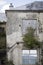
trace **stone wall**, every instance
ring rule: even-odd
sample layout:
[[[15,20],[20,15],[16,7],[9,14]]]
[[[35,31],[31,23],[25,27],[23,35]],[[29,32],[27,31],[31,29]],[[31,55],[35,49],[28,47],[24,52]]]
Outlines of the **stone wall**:
[[[7,42],[7,46],[11,47],[11,46],[17,42],[22,42],[22,31],[21,27],[22,25],[22,21],[26,19],[30,19],[37,20],[37,24],[38,22],[42,25],[41,26],[43,30],[43,13],[33,12],[21,12],[11,11],[7,11],[6,15],[7,13],[7,18],[6,31]],[[21,65],[22,63],[22,59],[21,61],[22,57],[21,59],[22,50],[22,46],[17,47],[17,46],[12,50],[14,51],[10,52],[8,52],[8,56],[10,60],[11,56],[11,53],[12,53],[13,57],[12,55],[13,59],[13,61],[15,64],[16,65]],[[42,41],[43,40],[42,36],[43,38],[43,32],[39,33],[38,29],[38,25],[37,28],[37,32],[38,36],[40,39],[38,40]],[[40,26],[39,25],[39,27],[40,27]],[[21,45],[22,45],[22,44],[21,43]]]

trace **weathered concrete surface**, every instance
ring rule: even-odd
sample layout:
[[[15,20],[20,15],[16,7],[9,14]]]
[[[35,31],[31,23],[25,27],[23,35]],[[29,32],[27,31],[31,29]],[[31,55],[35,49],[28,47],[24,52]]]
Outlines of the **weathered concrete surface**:
[[[41,26],[42,27],[42,31],[43,31],[43,13],[39,12],[41,13],[35,12],[21,12],[11,11],[7,11],[6,16],[7,14],[7,21],[6,28],[6,32],[7,46],[9,46],[10,47],[17,42],[22,42],[22,21],[26,19],[27,20],[36,20],[38,25],[37,26],[36,30],[37,28],[36,32],[38,36],[40,41],[42,41],[43,40],[42,36],[43,38],[43,32],[41,32],[39,32],[39,27]],[[8,53],[8,59],[12,59],[15,65],[21,65],[22,63],[22,56],[21,58],[22,54],[22,44],[19,44],[19,46],[16,45],[13,49],[14,50],[10,50]],[[39,25],[39,24],[40,24],[41,25]]]

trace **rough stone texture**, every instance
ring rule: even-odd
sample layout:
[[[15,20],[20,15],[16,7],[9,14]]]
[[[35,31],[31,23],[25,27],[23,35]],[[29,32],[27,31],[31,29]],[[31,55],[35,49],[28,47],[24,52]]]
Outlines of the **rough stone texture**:
[[[6,31],[7,42],[7,46],[11,47],[11,46],[17,42],[22,42],[22,21],[26,19],[34,20],[35,19],[38,21],[36,22],[42,24],[41,26],[43,30],[43,14],[43,13],[29,12],[17,12],[13,11],[12,13],[12,11],[8,11],[7,14],[7,18]],[[8,59],[11,59],[11,57],[15,65],[21,65],[22,63],[22,56],[21,58],[22,54],[21,56],[22,52],[22,44],[21,44],[14,46],[13,50],[10,50],[8,53]],[[37,25],[37,31],[36,31],[38,35],[38,36],[40,39],[38,40],[42,41],[43,40],[42,36],[43,38],[43,32],[39,33],[38,26],[40,25]],[[39,21],[40,19],[40,23]],[[10,53],[10,51],[11,51],[11,52]]]

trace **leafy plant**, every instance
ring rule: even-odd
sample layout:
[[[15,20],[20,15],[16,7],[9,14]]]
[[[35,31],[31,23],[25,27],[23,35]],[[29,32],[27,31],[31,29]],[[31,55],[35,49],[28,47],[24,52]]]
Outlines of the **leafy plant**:
[[[7,63],[6,61],[6,65],[14,65],[12,61],[8,61]]]
[[[26,35],[25,33],[23,37],[24,45],[24,46],[31,49],[34,48],[39,48],[40,47],[40,43],[35,36],[34,32],[35,34],[35,29],[34,29],[31,27],[30,26],[27,30],[27,31]]]

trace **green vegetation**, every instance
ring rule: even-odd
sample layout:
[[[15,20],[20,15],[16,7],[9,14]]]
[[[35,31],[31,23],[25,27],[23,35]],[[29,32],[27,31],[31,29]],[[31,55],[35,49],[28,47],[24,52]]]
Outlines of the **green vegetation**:
[[[40,51],[41,45],[39,41],[38,42],[39,37],[38,39],[37,35],[35,35],[35,29],[34,29],[30,27],[28,28],[27,28],[26,32],[28,33],[25,33],[23,37],[24,45],[26,48],[31,49],[37,49],[35,50],[39,49]],[[36,65],[39,65],[37,61]]]
[[[7,59],[6,65],[14,65],[13,62],[14,61],[8,61]]]
[[[4,30],[3,29],[0,33],[0,49],[5,49],[6,47],[6,34]]]
[[[36,48],[36,49],[40,47],[40,43],[37,39],[37,38],[34,33],[35,33],[35,29],[34,29],[30,27],[27,29],[27,31],[26,35],[25,33],[23,37],[24,45],[24,46],[30,49]]]
[[[0,26],[0,60],[2,64],[5,60],[6,58],[6,34],[4,28],[1,28]]]
[[[0,57],[1,65],[14,65],[12,61],[8,61],[7,57],[6,56],[6,33],[4,29],[5,28],[0,28]]]

